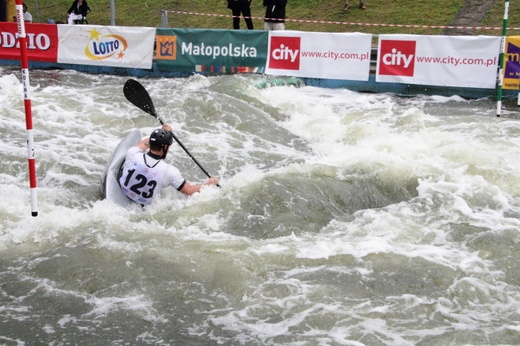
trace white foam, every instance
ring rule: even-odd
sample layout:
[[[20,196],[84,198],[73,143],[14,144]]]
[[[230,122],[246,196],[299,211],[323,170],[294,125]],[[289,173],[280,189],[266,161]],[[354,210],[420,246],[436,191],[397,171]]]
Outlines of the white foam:
[[[2,135],[0,185],[0,249],[11,274],[35,286],[0,308],[19,320],[30,318],[26,298],[47,294],[73,298],[86,304],[89,310],[81,315],[65,314],[41,326],[43,332],[53,336],[68,328],[85,333],[81,320],[100,325],[122,312],[155,325],[153,331],[136,330],[137,339],[147,342],[161,340],[172,320],[182,324],[183,335],[202,335],[217,343],[248,343],[297,344],[306,341],[325,344],[407,344],[466,340],[460,335],[490,336],[490,344],[501,340],[493,335],[515,333],[519,297],[510,263],[516,263],[515,250],[520,213],[519,122],[514,118],[496,119],[483,103],[474,104],[459,98],[421,97],[414,99],[305,87],[276,87],[256,90],[244,76],[202,77],[143,80],[160,114],[173,125],[176,134],[203,166],[221,179],[222,188],[210,187],[189,198],[169,188],[151,206],[124,208],[100,199],[99,184],[105,164],[120,139],[133,128],[140,128],[144,136],[158,126],[157,120],[126,102],[121,90],[126,77],[100,76],[100,82],[87,75],[54,72],[59,79],[39,78],[32,89],[38,183],[39,217],[31,218],[27,170],[27,153],[21,84],[14,74],[0,76],[0,102]],[[82,251],[106,254],[98,263],[114,275],[123,270],[151,279],[126,283],[122,290],[91,294],[73,288],[75,282],[51,280],[37,265]],[[176,164],[191,182],[203,181],[207,178],[182,149],[175,145],[167,160]],[[370,190],[385,196],[398,191],[387,204],[370,208]],[[180,319],[169,300],[197,307]],[[301,213],[295,200],[308,202],[320,210]],[[71,80],[91,82],[92,90],[86,94],[84,85]],[[115,286],[106,274],[104,287]],[[503,255],[504,243],[512,249]]]

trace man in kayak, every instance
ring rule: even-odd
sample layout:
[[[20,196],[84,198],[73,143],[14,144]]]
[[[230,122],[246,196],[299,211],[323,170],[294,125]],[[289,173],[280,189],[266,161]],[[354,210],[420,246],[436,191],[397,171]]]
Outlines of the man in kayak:
[[[214,176],[202,184],[193,184],[185,180],[179,170],[175,167],[166,163],[164,160],[173,141],[172,128],[166,123],[162,127],[153,131],[149,138],[144,138],[135,146],[128,149],[124,164],[120,170],[118,177],[118,181],[124,194],[130,199],[143,205],[150,203],[155,196],[158,195],[163,188],[170,185],[179,191],[187,195],[199,192],[203,185],[216,185],[220,182]]]

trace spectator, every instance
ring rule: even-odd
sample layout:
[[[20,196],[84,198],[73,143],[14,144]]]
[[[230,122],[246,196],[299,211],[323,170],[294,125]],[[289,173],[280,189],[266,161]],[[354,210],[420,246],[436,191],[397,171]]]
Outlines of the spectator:
[[[25,23],[32,23],[32,16],[28,11],[27,5],[24,3],[22,4],[23,8],[23,18]],[[13,21],[16,22],[17,20],[16,16],[13,16]]]
[[[233,20],[233,29],[240,29],[240,17],[242,13],[248,30],[253,30],[253,24],[251,16],[251,10],[250,8],[251,0],[228,0],[228,8],[232,10]]]
[[[23,8],[23,17],[25,22],[28,23],[32,23],[32,16],[28,11],[27,5],[24,3],[22,4]]]
[[[79,21],[82,23],[86,21],[86,15],[90,12],[90,8],[88,5],[86,0],[74,0],[71,6],[67,12],[68,23],[69,25],[74,23],[74,21]]]
[[[285,8],[288,0],[263,0],[263,5],[266,6],[266,12],[264,20],[264,26],[265,30],[285,30]]]
[[[360,0],[359,3],[359,9],[366,10],[366,6],[364,4],[362,0]],[[344,11],[346,11],[350,10],[350,6],[349,5],[348,0],[346,0],[345,3],[344,7]]]

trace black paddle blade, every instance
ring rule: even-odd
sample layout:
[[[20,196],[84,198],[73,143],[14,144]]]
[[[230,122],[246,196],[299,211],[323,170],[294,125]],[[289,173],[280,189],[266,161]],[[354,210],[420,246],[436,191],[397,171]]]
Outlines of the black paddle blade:
[[[125,82],[123,90],[124,94],[128,101],[129,101],[140,109],[157,118],[157,115],[152,101],[148,93],[144,87],[137,81],[133,79],[129,79]]]

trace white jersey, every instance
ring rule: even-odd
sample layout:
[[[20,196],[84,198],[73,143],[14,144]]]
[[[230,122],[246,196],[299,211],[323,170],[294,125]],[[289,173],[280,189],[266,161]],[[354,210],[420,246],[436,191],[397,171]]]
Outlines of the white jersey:
[[[148,155],[135,145],[127,151],[125,162],[118,180],[124,194],[130,199],[143,205],[150,203],[154,196],[158,195],[163,188],[170,185],[180,191],[186,182],[178,169],[166,163],[161,159],[157,160]]]

